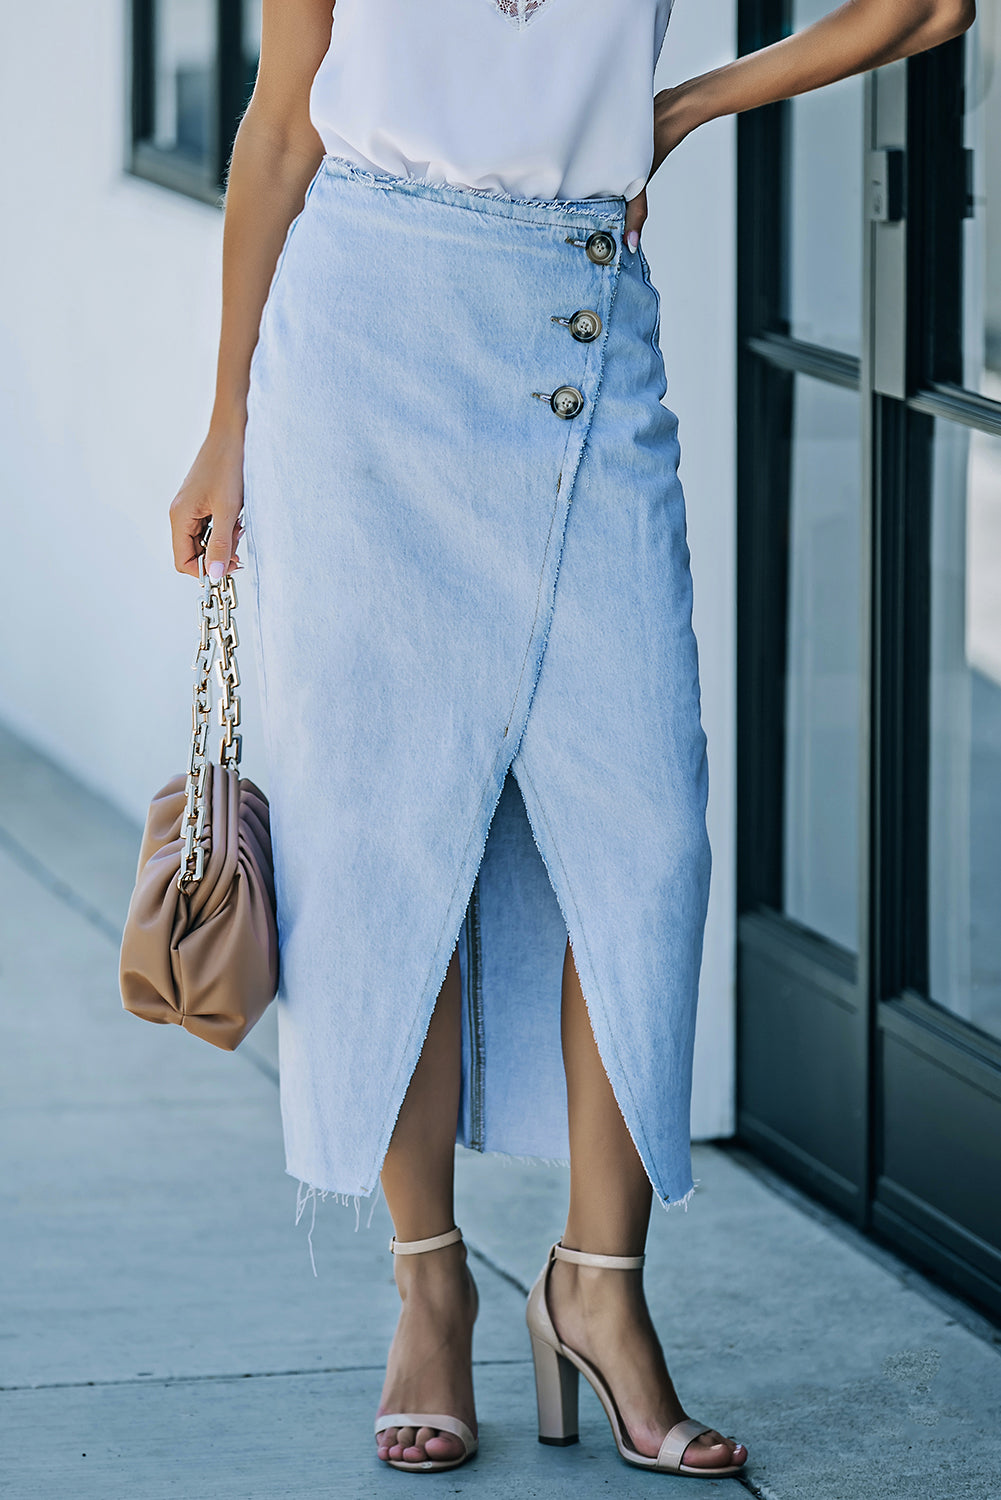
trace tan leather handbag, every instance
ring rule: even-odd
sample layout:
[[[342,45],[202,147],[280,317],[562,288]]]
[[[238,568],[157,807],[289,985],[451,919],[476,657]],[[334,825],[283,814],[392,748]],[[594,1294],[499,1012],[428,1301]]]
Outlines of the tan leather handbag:
[[[201,630],[194,668],[198,675],[194,690],[192,743],[188,769],[167,782],[155,795],[148,811],[121,948],[119,974],[124,1009],[148,1021],[176,1024],[223,1049],[234,1050],[261,1016],[277,991],[279,956],[268,801],[262,791],[238,772],[241,748],[235,620],[236,592],[232,574],[213,584],[204,569],[204,550],[199,557],[199,576],[202,581]],[[211,708],[210,673],[218,648],[216,667],[221,689],[219,716],[223,729],[218,765],[207,759],[206,744]]]

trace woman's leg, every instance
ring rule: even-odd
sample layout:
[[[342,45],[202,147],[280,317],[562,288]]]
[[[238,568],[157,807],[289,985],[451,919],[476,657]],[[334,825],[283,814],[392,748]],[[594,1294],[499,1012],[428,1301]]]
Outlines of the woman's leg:
[[[398,1240],[416,1240],[440,1234],[453,1226],[454,1159],[460,1088],[460,988],[458,958],[454,952],[438,999],[425,1042],[396,1124],[380,1178]],[[394,1257],[394,1273],[403,1304],[388,1359],[386,1376],[378,1411],[433,1411],[455,1415],[476,1433],[470,1346],[477,1299],[463,1241],[431,1252]],[[379,1457],[417,1461],[460,1457],[464,1447],[457,1436],[428,1429],[387,1429],[377,1435]]]
[[[636,1255],[644,1251],[652,1198],[651,1186],[620,1112],[595,1043],[569,942],[563,966],[562,1039],[568,1094],[571,1165],[570,1207],[562,1242],[566,1247],[599,1254]],[[641,1270],[600,1269],[557,1260],[552,1268],[549,1299],[555,1325],[562,1340],[591,1360],[609,1383],[636,1450],[646,1456],[656,1456],[667,1430],[686,1415],[675,1391],[646,1305]],[[714,1430],[688,1444],[683,1461],[691,1466],[714,1467],[743,1462],[747,1452]]]

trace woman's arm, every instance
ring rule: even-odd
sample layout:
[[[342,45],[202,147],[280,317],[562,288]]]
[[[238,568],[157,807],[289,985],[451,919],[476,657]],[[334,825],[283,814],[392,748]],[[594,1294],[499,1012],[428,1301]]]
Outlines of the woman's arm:
[[[975,18],[975,0],[848,0],[836,10],[796,34],[654,96],[654,154],[651,177],[672,149],[698,125],[724,115],[737,113],[794,96],[936,46],[968,29]],[[630,201],[625,232],[638,231],[647,213],[644,193]]]
[[[222,313],[214,403],[208,433],[169,511],[176,570],[198,576],[198,542],[206,517],[213,516],[213,530],[205,561],[212,572],[236,567],[237,519],[242,505],[243,448],[249,368],[270,283],[289,224],[302,207],[306,189],[321,161],[324,147],[308,116],[309,87],[330,41],[333,0],[264,0],[260,65],[253,95],[237,131],[227,180],[222,259]]]

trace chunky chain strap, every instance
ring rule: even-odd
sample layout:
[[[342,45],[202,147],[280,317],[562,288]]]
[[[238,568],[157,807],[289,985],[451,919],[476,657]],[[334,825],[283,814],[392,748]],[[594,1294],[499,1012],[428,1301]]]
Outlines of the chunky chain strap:
[[[214,662],[220,686],[219,722],[223,729],[218,760],[223,767],[239,768],[243,736],[236,732],[240,722],[239,676],[235,656],[238,638],[234,616],[237,600],[234,576],[230,573],[213,583],[204,567],[205,550],[211,530],[211,520],[202,538],[203,549],[198,556],[199,576],[202,586],[199,641],[192,668],[197,674],[193,692],[191,743],[186,781],[186,799],[182,825],[183,847],[181,865],[177,878],[178,888],[187,895],[203,876],[204,850],[201,841],[207,810],[210,761],[207,757],[207,741],[211,704],[209,677]]]

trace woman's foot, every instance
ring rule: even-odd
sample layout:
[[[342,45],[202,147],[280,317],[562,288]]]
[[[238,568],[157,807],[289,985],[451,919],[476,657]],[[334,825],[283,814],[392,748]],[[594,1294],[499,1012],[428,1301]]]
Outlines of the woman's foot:
[[[591,1267],[556,1259],[550,1270],[547,1303],[559,1339],[587,1359],[603,1375],[611,1391],[634,1449],[643,1456],[656,1457],[667,1431],[687,1415],[675,1391],[658,1338],[649,1315],[639,1271]],[[691,1441],[682,1457],[686,1466],[710,1469],[744,1463],[748,1455],[744,1446],[714,1430]]]
[[[475,1282],[466,1264],[466,1247],[461,1241],[430,1253],[394,1257],[394,1270],[403,1305],[387,1361],[387,1369],[378,1412],[437,1412],[457,1417],[477,1433],[472,1378],[472,1331],[479,1303]],[[378,1458],[418,1463],[426,1459],[444,1461],[461,1458],[465,1449],[460,1437],[428,1427],[383,1430],[376,1435]]]

